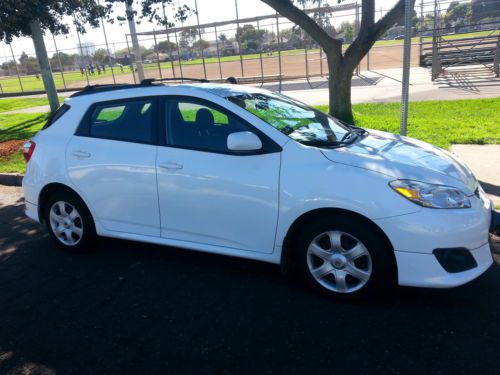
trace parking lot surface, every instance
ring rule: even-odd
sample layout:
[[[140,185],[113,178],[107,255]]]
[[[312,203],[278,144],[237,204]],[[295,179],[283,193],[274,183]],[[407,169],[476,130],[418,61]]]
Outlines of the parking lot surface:
[[[43,227],[24,218],[20,189],[15,188],[0,189],[0,374],[326,374],[498,374],[500,366],[500,268],[496,263],[483,276],[466,286],[447,290],[399,288],[386,298],[368,303],[350,304],[329,301],[312,293],[296,280],[281,274],[277,266],[238,259],[137,243],[105,239],[100,240],[92,253],[83,255],[65,254],[55,249]]]

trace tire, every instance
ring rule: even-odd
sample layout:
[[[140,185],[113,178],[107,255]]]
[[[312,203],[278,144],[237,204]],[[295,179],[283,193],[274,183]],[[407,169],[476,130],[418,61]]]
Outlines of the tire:
[[[44,217],[47,229],[52,239],[59,248],[70,253],[80,253],[89,251],[96,238],[96,234],[94,222],[89,210],[84,203],[76,194],[65,191],[53,193],[47,201],[44,208]]]
[[[367,300],[376,296],[380,296],[382,291],[390,290],[394,284],[395,266],[386,243],[379,233],[364,222],[355,218],[343,216],[329,216],[312,222],[305,226],[298,237],[296,260],[298,270],[309,286],[325,296],[340,300]]]

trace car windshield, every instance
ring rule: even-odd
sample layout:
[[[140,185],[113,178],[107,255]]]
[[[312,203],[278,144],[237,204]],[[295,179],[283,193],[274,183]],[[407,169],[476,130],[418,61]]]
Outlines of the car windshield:
[[[329,147],[327,146],[337,147],[348,143],[347,138],[350,142],[356,137],[348,137],[352,132],[352,128],[342,123],[338,120],[326,114],[288,97],[279,94],[271,93],[238,93],[238,94],[230,96],[227,99],[245,109],[296,141],[308,145]]]

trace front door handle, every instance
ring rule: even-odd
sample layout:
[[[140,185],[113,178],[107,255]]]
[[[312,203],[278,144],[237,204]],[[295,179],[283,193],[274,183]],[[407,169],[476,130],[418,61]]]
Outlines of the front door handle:
[[[91,154],[85,151],[77,150],[72,152],[72,155],[78,158],[88,158],[92,155]]]
[[[161,163],[159,164],[160,168],[167,169],[171,169],[178,170],[183,168],[183,166],[177,163],[173,162],[164,162],[166,163]]]

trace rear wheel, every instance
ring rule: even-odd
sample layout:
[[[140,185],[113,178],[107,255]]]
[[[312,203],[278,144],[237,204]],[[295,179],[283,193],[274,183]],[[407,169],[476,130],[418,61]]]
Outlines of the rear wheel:
[[[322,294],[339,299],[351,300],[369,298],[379,293],[389,286],[393,285],[394,276],[393,261],[383,239],[374,229],[350,217],[328,217],[310,224],[304,229],[299,237],[298,256],[298,266],[307,283]]]
[[[83,252],[89,250],[89,246],[96,238],[94,223],[90,213],[88,209],[78,196],[68,192],[60,192],[54,194],[49,198],[45,207],[45,220],[47,228],[52,238],[60,249],[70,252]]]

